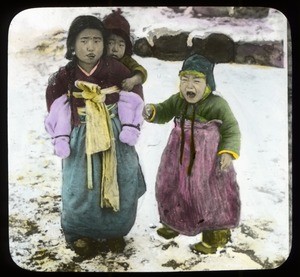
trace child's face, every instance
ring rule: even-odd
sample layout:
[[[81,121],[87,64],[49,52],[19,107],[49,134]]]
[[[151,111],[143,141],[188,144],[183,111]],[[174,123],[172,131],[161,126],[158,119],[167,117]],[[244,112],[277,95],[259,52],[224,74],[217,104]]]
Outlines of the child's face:
[[[103,36],[101,32],[99,30],[95,29],[84,29],[84,30],[80,32],[77,36],[75,43],[75,53],[78,59],[78,62],[80,66],[84,69],[90,69],[90,68],[95,66],[99,60],[103,53],[104,45]]]
[[[180,77],[180,90],[183,96],[187,102],[192,103],[196,103],[202,99],[206,86],[206,79],[191,74],[187,74]]]
[[[111,56],[117,59],[121,59],[124,55],[125,54],[126,44],[124,39],[120,36],[113,34],[111,34],[108,39],[107,51],[107,55],[110,56]]]

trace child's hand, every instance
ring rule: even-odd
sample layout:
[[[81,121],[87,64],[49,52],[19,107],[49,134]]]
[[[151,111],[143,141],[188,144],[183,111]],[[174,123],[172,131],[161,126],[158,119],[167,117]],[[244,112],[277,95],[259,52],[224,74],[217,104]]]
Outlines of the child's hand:
[[[150,104],[146,104],[143,109],[143,110],[142,114],[145,120],[149,120],[152,116],[154,111],[154,107]]]
[[[122,85],[122,89],[126,91],[132,91],[133,88],[136,84],[134,78],[132,77],[133,78],[128,78],[123,80],[121,84]]]
[[[122,84],[122,89],[126,91],[132,91],[132,90],[135,85],[142,84],[142,78],[140,73],[136,73],[135,75],[130,78],[125,79],[123,80],[121,86]]]
[[[63,159],[67,158],[70,154],[69,136],[63,136],[61,137],[55,138],[53,142],[54,144],[54,151],[57,156]]]
[[[221,153],[220,162],[220,168],[222,171],[226,171],[232,163],[232,155],[228,153],[223,153],[222,155]]]

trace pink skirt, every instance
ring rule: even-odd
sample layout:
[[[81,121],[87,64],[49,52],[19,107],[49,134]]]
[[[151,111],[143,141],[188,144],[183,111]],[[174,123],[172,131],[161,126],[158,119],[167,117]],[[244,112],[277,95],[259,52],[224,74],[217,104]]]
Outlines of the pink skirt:
[[[195,122],[194,127],[194,136],[196,155],[190,176],[187,174],[190,158],[190,149],[191,125],[190,121],[186,121],[184,126],[185,140],[182,163],[180,164],[181,129],[178,120],[169,137],[168,143],[163,152],[158,170],[156,182],[156,197],[161,223],[166,225],[182,234],[189,236],[193,236],[198,234],[205,230],[213,230],[233,228],[238,225],[240,217],[240,202],[239,189],[236,179],[236,174],[233,165],[225,172],[220,170],[218,148],[220,138],[219,127],[222,121],[214,120],[205,123]]]

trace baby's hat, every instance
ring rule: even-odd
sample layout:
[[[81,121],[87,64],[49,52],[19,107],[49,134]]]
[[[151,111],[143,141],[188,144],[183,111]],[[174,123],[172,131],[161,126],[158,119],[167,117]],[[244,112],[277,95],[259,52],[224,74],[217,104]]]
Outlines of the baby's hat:
[[[103,23],[106,29],[111,32],[122,37],[125,41],[127,50],[131,51],[132,47],[132,44],[130,38],[130,27],[129,23],[122,14],[122,12],[120,8],[119,8],[108,15],[103,19]]]
[[[184,71],[194,71],[202,73],[206,76],[206,80],[212,91],[214,91],[216,88],[213,72],[214,66],[214,64],[212,63],[206,58],[198,54],[194,54],[186,59],[183,64],[182,68],[180,71],[180,75],[184,73]]]

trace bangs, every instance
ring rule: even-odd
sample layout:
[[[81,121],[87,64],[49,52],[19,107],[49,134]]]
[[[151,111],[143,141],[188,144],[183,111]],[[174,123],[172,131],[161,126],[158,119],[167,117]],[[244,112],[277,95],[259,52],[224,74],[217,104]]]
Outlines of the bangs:
[[[193,70],[183,70],[185,71],[180,71],[179,74],[180,77],[187,75],[193,75],[200,78],[206,79],[206,75],[204,73]]]

